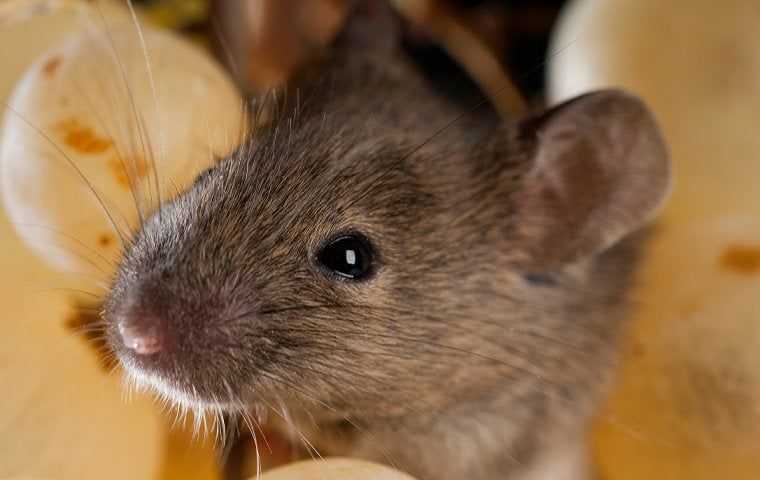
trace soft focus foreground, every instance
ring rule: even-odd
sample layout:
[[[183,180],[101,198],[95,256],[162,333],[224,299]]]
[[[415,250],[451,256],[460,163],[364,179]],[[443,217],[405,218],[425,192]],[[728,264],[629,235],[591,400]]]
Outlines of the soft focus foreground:
[[[124,182],[134,178],[127,170],[142,163],[117,163],[119,156],[136,149],[135,118],[120,115],[131,111],[118,63],[108,55],[110,40],[97,35],[97,26],[107,23],[115,33],[129,25],[132,37],[113,37],[136,104],[146,125],[165,124],[164,152],[191,164],[163,164],[177,184],[189,179],[176,174],[190,175],[209,161],[211,143],[213,118],[195,116],[196,122],[177,121],[177,115],[188,116],[176,95],[203,89],[202,81],[226,81],[223,73],[206,58],[175,39],[149,32],[144,36],[157,61],[168,48],[176,53],[168,68],[156,69],[158,95],[173,105],[160,120],[156,115],[139,42],[128,10],[114,3],[99,2],[97,9],[82,2],[23,2],[0,4],[0,42],[3,46],[0,92],[4,107],[1,150],[4,205],[0,219],[0,264],[3,268],[0,296],[4,309],[0,347],[0,380],[5,387],[0,415],[0,478],[100,479],[215,478],[217,470],[209,443],[190,441],[190,433],[180,428],[170,429],[159,408],[147,395],[128,395],[113,362],[93,353],[100,332],[85,319],[97,319],[95,299],[119,249],[118,236],[100,209],[92,191],[68,163],[66,157],[80,168],[123,227],[134,226],[137,214]],[[226,89],[215,88],[218,107],[239,112],[240,100],[228,82]],[[160,80],[170,84],[191,63],[196,77],[184,75],[183,91],[161,90]],[[240,115],[213,127],[239,128]],[[206,146],[194,157],[186,154],[192,144]],[[67,273],[54,273],[53,264]]]
[[[624,86],[644,97],[659,117],[672,151],[676,185],[640,279],[639,310],[619,385],[597,426],[597,454],[608,480],[655,478],[686,479],[755,479],[760,468],[760,382],[758,347],[760,343],[760,200],[756,185],[760,169],[760,139],[756,127],[760,101],[760,51],[755,40],[760,11],[754,0],[671,2],[656,0],[578,0],[567,11],[552,48],[563,52],[554,59],[549,82],[553,102],[591,89],[611,85]]]
[[[156,409],[144,398],[136,398],[126,404],[118,376],[108,374],[98,362],[85,342],[66,328],[66,321],[73,313],[66,293],[58,289],[62,283],[34,258],[20,242],[3,215],[0,225],[0,263],[3,269],[0,299],[4,309],[0,339],[0,383],[4,386],[0,424],[0,478],[14,478],[21,475],[45,478],[117,479],[154,478],[158,468],[164,435]]]
[[[118,260],[123,239],[138,225],[138,219],[191,182],[198,173],[237,144],[242,132],[242,100],[225,73],[209,55],[180,37],[148,26],[138,30],[126,8],[113,7],[114,14],[105,16],[105,2],[73,13],[76,32],[62,37],[41,54],[15,85],[0,137],[3,201],[14,225],[26,242],[58,269],[96,275],[111,274],[109,263]],[[23,41],[28,30],[19,25],[16,37],[6,30],[7,43]],[[62,232],[76,237],[77,242],[61,237]]]
[[[336,458],[324,461],[313,461],[299,462],[272,470],[263,476],[261,480],[321,480],[325,479],[340,480],[414,480],[410,476],[403,474],[392,469],[361,461],[348,459]]]
[[[0,263],[3,269],[0,297],[4,310],[0,340],[0,382],[4,385],[2,409],[0,413],[0,477],[32,476],[46,478],[149,478],[157,472],[163,438],[159,416],[149,401],[140,398],[125,404],[119,377],[107,374],[81,338],[72,334],[66,326],[66,320],[74,313],[67,300],[69,295],[59,287],[69,284],[40,263],[19,240],[8,217],[3,213],[0,223]],[[32,53],[35,48],[45,48],[45,43],[64,33],[65,28],[56,22],[48,22],[34,38],[7,42],[14,27],[2,27],[3,44],[17,47],[14,52]],[[0,78],[0,98],[5,98],[24,67],[22,58],[3,54],[3,74]]]

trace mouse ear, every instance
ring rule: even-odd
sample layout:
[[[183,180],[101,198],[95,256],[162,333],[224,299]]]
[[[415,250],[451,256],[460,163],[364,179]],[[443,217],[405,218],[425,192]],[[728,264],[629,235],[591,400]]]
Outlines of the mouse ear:
[[[391,52],[399,46],[402,35],[401,19],[390,4],[390,0],[353,0],[350,4],[347,16],[342,27],[332,43],[334,47],[351,49],[365,54],[369,51],[382,52]]]
[[[591,256],[606,249],[654,218],[670,190],[670,168],[668,152],[655,120],[644,104],[634,96],[617,90],[606,90],[577,97],[521,124],[521,132],[533,147],[528,171],[515,197],[518,244],[526,246],[525,266],[537,270],[553,268]]]

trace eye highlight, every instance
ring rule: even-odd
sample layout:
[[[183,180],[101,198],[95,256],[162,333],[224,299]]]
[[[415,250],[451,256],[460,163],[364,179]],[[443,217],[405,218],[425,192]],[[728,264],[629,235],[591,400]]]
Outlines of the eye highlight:
[[[374,254],[372,248],[367,239],[360,235],[354,234],[348,234],[336,238],[326,243],[318,253],[316,259],[322,267],[331,273],[341,278],[351,280],[361,280],[370,276],[373,271]]]

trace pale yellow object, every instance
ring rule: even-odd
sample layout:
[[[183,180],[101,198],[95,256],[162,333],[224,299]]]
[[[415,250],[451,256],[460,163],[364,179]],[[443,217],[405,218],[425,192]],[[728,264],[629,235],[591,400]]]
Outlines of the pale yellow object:
[[[70,278],[57,275],[37,260],[17,236],[4,210],[0,210],[0,264],[2,268],[0,299],[2,310],[0,317],[0,384],[3,388],[0,416],[0,478],[19,479],[147,479],[159,474],[165,433],[156,409],[148,399],[136,397],[125,403],[120,377],[105,372],[89,346],[65,327],[65,320],[72,312],[68,297],[61,289],[77,282]],[[4,101],[20,76],[37,55],[68,34],[78,13],[68,10],[47,16],[32,18],[22,14],[21,7],[30,7],[33,2],[16,2],[18,18],[11,18],[13,3],[4,3],[1,14],[0,43],[3,49],[0,58],[0,98]],[[115,11],[108,5],[104,5],[105,16]]]
[[[65,328],[65,320],[72,312],[67,295],[59,289],[69,284],[70,279],[54,275],[31,254],[14,233],[6,216],[0,210],[0,264],[2,268],[0,291],[0,329],[0,383],[3,387],[0,414],[0,478],[39,478],[91,480],[106,478],[128,480],[154,478],[160,466],[165,434],[162,423],[152,402],[139,396],[126,403],[119,376],[107,373],[82,338]]]
[[[93,4],[85,0],[2,0],[0,4],[0,37],[3,41],[2,60],[2,68],[0,76],[0,99],[5,101],[29,66],[48,50],[75,33],[80,32],[86,24],[98,21],[102,22],[102,18],[115,25],[129,22],[132,16],[119,0],[99,0]]]
[[[640,94],[652,108],[661,123],[673,155],[675,188],[640,276],[639,303],[631,344],[623,367],[621,380],[597,427],[597,453],[607,480],[665,478],[676,480],[756,479],[760,470],[760,279],[760,135],[757,127],[760,109],[760,44],[756,41],[760,10],[755,0],[667,2],[659,0],[577,0],[565,11],[551,49],[554,53],[549,78],[551,100],[555,102],[599,87],[621,86]]]
[[[170,431],[158,405],[147,396],[127,395],[119,371],[108,371],[80,332],[75,332],[67,321],[74,312],[73,297],[88,299],[79,289],[96,294],[103,292],[97,280],[108,276],[111,267],[105,259],[118,248],[108,225],[82,181],[66,169],[62,152],[74,160],[114,210],[125,209],[128,223],[135,220],[131,195],[127,203],[108,157],[89,156],[107,143],[119,144],[125,154],[136,147],[134,131],[130,131],[131,109],[123,88],[122,67],[142,121],[151,128],[157,128],[156,109],[139,36],[132,15],[123,2],[62,0],[24,0],[0,3],[0,101],[13,109],[2,109],[4,120],[0,128],[3,207],[0,211],[0,305],[4,305],[0,321],[0,384],[4,385],[0,413],[0,479],[108,479],[140,480],[175,478],[210,480],[219,477],[210,442],[192,442],[182,429]],[[151,60],[169,67],[152,66],[162,119],[165,151],[175,157],[160,179],[179,186],[226,146],[241,123],[239,96],[221,71],[204,52],[146,26],[143,32]],[[77,275],[56,273],[52,266],[74,271]],[[108,52],[111,44],[118,50],[118,63]],[[151,139],[156,150],[161,146],[157,132]],[[71,151],[68,141],[86,151]],[[38,258],[30,247],[36,241]]]
[[[140,214],[146,215],[190,182],[197,173],[228,152],[239,142],[243,124],[242,99],[222,69],[207,53],[176,35],[144,25],[138,30],[129,12],[114,20],[104,17],[102,2],[95,2],[89,15],[79,15],[79,28],[57,40],[56,45],[36,56],[36,60],[17,81],[6,110],[0,136],[0,159],[4,205],[21,236],[36,252],[57,268],[109,279],[112,261],[118,258],[122,240],[111,224],[116,223],[126,238],[138,226]],[[22,43],[24,31],[0,33],[2,44]],[[25,25],[28,32],[35,25]]]
[[[408,475],[388,467],[360,460],[339,458],[329,458],[322,460],[314,460],[298,462],[269,471],[262,476],[260,480],[415,480]]]

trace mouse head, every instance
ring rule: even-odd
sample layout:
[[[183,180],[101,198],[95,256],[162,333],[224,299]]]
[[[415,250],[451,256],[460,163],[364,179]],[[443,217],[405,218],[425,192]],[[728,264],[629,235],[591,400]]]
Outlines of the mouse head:
[[[130,374],[179,402],[198,407],[241,408],[258,401],[302,401],[326,416],[336,414],[388,419],[524,384],[523,394],[551,387],[566,389],[597,374],[599,357],[611,341],[635,256],[630,236],[653,218],[669,187],[667,155],[653,118],[639,100],[616,90],[587,95],[536,115],[496,125],[481,115],[462,113],[436,94],[402,54],[393,17],[380,20],[368,9],[358,7],[322,64],[319,77],[302,81],[289,90],[289,103],[271,127],[256,133],[235,153],[200,175],[192,186],[148,218],[125,253],[104,307],[111,344]]]

